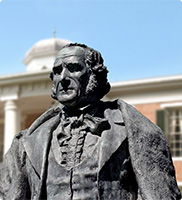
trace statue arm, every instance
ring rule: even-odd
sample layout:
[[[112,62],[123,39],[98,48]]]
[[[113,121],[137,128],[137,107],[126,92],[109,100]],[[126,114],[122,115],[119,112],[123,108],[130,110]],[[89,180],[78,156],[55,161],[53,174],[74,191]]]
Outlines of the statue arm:
[[[135,174],[138,186],[139,192],[143,200],[154,200],[158,199],[163,200],[177,200],[181,199],[180,192],[177,185],[175,174],[175,170],[173,165],[169,148],[167,141],[161,129],[144,116],[139,112],[132,106],[125,103],[126,102],[119,101],[119,105],[124,118],[127,135],[128,141],[129,151],[131,159],[132,167]]]
[[[26,155],[24,151],[23,147],[21,143],[22,132],[20,132],[14,139],[10,148],[6,154],[4,158],[3,162],[0,167],[0,199],[12,199],[10,200],[17,199],[26,199],[27,194],[29,193],[28,180],[26,173]]]
[[[140,194],[144,200],[154,200],[158,199],[163,200],[173,200],[171,199],[177,200],[181,199],[180,192],[177,185],[175,174],[175,170],[172,161],[169,149],[167,142],[163,137],[161,132],[157,132],[156,134],[152,133],[150,134],[144,135],[140,133],[141,136],[138,136],[138,138],[129,138],[129,149],[132,165],[136,178]]]

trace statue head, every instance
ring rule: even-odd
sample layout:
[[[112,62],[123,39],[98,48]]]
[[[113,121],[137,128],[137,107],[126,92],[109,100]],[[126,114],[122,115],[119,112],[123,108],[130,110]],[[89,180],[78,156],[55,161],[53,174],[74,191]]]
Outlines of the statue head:
[[[52,92],[51,96],[67,107],[82,107],[100,100],[104,95],[108,93],[110,89],[110,85],[107,79],[107,73],[108,73],[107,69],[103,64],[103,59],[100,53],[91,48],[90,48],[85,45],[76,43],[72,43],[65,46],[58,52],[52,71],[50,75],[51,80],[53,81]]]

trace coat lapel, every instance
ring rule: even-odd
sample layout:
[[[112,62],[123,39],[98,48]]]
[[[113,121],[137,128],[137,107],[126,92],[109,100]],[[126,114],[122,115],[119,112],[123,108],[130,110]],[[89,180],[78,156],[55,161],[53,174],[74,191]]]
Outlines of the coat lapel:
[[[104,111],[104,115],[106,119],[108,119],[110,125],[110,129],[108,130],[103,131],[101,138],[100,151],[99,168],[99,172],[104,165],[110,158],[112,154],[116,151],[125,139],[126,137],[125,131],[123,131],[124,122],[123,119],[121,111],[118,109],[111,109],[109,108]]]
[[[48,120],[44,123],[40,125],[40,126],[31,133],[31,132],[24,138],[23,139],[23,144],[26,150],[27,155],[33,167],[40,179],[43,179],[45,166],[45,162],[47,161],[47,156],[49,148],[53,130],[56,128],[59,123],[60,119],[60,117],[61,116],[57,115]]]

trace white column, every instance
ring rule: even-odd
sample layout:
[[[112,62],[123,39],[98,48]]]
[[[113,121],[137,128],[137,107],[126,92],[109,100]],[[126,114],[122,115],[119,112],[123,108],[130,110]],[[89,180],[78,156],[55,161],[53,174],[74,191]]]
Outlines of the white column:
[[[19,107],[17,103],[17,101],[13,100],[9,100],[5,102],[5,108],[4,106],[5,114],[5,118],[4,129],[5,127],[4,136],[4,155],[10,147],[13,139],[16,133],[18,133],[20,130],[20,112]]]

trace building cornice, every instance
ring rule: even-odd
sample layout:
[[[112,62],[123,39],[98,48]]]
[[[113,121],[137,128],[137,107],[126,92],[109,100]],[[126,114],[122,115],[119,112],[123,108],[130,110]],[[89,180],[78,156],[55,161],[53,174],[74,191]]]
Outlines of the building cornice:
[[[42,70],[44,71],[28,72],[18,74],[3,76],[0,77],[0,101],[15,100],[19,99],[20,98],[36,96],[43,96],[47,95],[50,96],[51,86],[52,88],[52,82],[49,78],[49,76],[50,70]]]
[[[114,92],[123,92],[135,90],[136,92],[136,90],[155,89],[155,90],[161,88],[167,88],[173,86],[171,87],[178,86],[182,86],[182,75],[176,75],[174,76],[156,77],[155,78],[141,79],[136,80],[126,81],[115,82],[111,83],[111,93]]]
[[[0,76],[0,87],[3,86],[8,85],[19,84],[31,82],[38,81],[49,80],[49,76],[50,70],[41,70],[43,71],[26,72],[23,73],[10,75]]]

